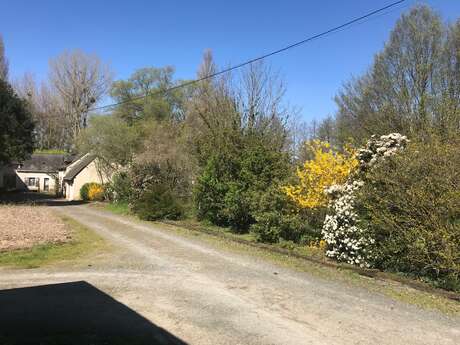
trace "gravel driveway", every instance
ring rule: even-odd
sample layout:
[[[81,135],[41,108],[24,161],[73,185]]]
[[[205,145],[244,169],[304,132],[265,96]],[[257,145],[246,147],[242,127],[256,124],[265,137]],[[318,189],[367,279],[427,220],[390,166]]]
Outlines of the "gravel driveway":
[[[280,344],[284,345],[321,344],[458,344],[460,337],[460,320],[440,313],[425,311],[369,291],[282,268],[252,256],[219,250],[199,240],[181,236],[150,224],[141,223],[85,205],[54,208],[93,229],[116,246],[115,252],[91,262],[75,266],[32,270],[0,270],[0,290],[49,284],[84,281],[184,342],[190,344]],[[164,343],[183,343],[164,337]]]

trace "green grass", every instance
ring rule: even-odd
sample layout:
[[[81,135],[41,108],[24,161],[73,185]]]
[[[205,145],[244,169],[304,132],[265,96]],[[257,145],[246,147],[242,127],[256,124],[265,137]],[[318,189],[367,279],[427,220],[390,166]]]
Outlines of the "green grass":
[[[0,253],[0,266],[7,266],[17,268],[36,268],[62,262],[72,261],[94,252],[107,249],[107,245],[101,237],[74,220],[67,217],[60,217],[67,225],[71,229],[72,239],[68,242],[60,244],[50,244],[38,245],[29,249],[16,250]]]
[[[281,241],[278,243],[272,243],[270,244],[258,242],[256,236],[251,232],[244,234],[235,233],[232,229],[217,226],[201,222],[191,219],[185,219],[187,220],[167,221],[166,223],[175,225],[180,227],[191,228],[192,230],[201,231],[231,240],[240,241],[245,241],[253,243],[256,243],[261,246],[265,246],[271,248],[277,248],[287,250],[292,253],[301,255],[316,259],[322,260],[326,259],[324,251],[316,247],[312,247],[295,243],[291,241]]]
[[[34,154],[57,154],[55,155],[62,154],[66,154],[66,151],[57,149],[38,149],[34,151]]]
[[[211,234],[203,233],[187,229],[183,227],[156,222],[157,225],[163,227],[165,230],[172,231],[182,236],[192,238],[198,238],[219,250],[228,250],[232,252],[248,255],[262,259],[283,267],[310,274],[319,278],[335,282],[340,282],[349,286],[356,287],[387,296],[395,300],[414,305],[427,310],[436,310],[446,314],[460,316],[460,303],[439,295],[414,289],[397,282],[371,278],[363,276],[353,271],[337,268],[328,267],[291,256],[270,251],[263,248],[256,248],[243,243],[234,242],[230,237],[227,238],[217,237]]]
[[[127,202],[119,202],[117,203],[108,203],[104,204],[104,208],[107,210],[116,214],[123,215],[127,215],[131,214],[129,207]]]

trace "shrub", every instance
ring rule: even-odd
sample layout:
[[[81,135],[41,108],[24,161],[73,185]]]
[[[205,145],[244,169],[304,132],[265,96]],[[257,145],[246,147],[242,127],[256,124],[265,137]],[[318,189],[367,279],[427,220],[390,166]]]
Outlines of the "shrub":
[[[285,195],[280,186],[275,185],[259,196],[258,202],[254,213],[255,223],[250,227],[251,232],[255,235],[257,240],[261,242],[276,243],[282,240],[298,243],[309,243],[319,240],[321,233],[320,233],[322,218],[319,211],[306,213],[298,210],[297,205]]]
[[[175,220],[181,218],[184,212],[180,199],[168,188],[163,185],[152,184],[149,188],[139,195],[139,197],[132,201],[132,211],[138,215],[141,219],[146,220],[170,219]]]
[[[298,183],[284,187],[284,192],[302,208],[310,208],[323,207],[327,205],[328,199],[324,191],[329,187],[336,184],[341,184],[345,182],[350,174],[357,168],[358,162],[355,157],[353,150],[347,149],[344,153],[336,152],[331,148],[329,143],[316,140],[306,143],[307,148],[311,153],[313,158],[305,162],[302,167],[297,169]]]
[[[104,199],[105,191],[103,186],[99,184],[95,183],[93,183],[90,187],[88,191],[88,197],[90,201],[101,201]]]
[[[259,210],[259,202],[262,195],[273,186],[279,186],[279,181],[286,178],[291,171],[286,153],[274,149],[265,144],[260,138],[248,136],[237,153],[231,151],[227,152],[216,153],[207,160],[206,165],[198,179],[195,187],[194,194],[198,218],[202,220],[207,220],[217,225],[231,227],[235,232],[244,233],[256,222],[255,215]]]
[[[374,238],[367,233],[357,212],[356,207],[356,194],[364,184],[362,180],[367,172],[374,168],[399,151],[407,144],[407,138],[397,133],[393,133],[379,137],[372,136],[363,149],[358,150],[357,158],[359,162],[358,170],[349,178],[347,182],[341,185],[334,185],[325,190],[330,199],[329,208],[331,212],[326,216],[322,230],[323,237],[327,243],[328,248],[326,255],[340,261],[367,267],[370,265],[370,259],[372,254],[370,248],[374,242]]]
[[[89,201],[89,197],[88,195],[90,184],[91,183],[86,183],[81,187],[80,191],[80,195],[81,199],[85,201]]]
[[[203,171],[197,180],[194,190],[194,200],[198,219],[202,220],[206,220],[218,226],[227,226],[229,222],[227,216],[224,211],[225,207],[225,198],[228,188],[226,173],[228,173],[229,166],[225,164],[226,160],[222,157],[214,156],[209,158]]]
[[[129,176],[126,172],[120,172],[113,175],[111,182],[107,185],[106,192],[110,200],[119,203],[125,203],[129,201],[132,193],[132,189],[131,180]]]
[[[364,186],[359,194],[358,203],[362,219],[366,222],[366,227],[375,241],[372,247],[373,255],[373,265],[381,269],[404,272],[409,274],[434,280],[442,287],[460,290],[460,176],[459,172],[460,162],[460,141],[444,143],[435,139],[425,143],[413,143],[399,155],[394,156],[368,173]]]
[[[87,183],[82,186],[80,190],[80,196],[82,200],[87,201],[100,201],[104,199],[104,192],[105,194],[104,188],[101,184],[92,182],[93,183]]]

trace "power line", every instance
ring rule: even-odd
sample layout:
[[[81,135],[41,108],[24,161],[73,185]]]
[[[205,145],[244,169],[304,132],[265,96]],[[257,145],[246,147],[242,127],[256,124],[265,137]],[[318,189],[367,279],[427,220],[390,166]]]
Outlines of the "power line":
[[[165,93],[203,81],[232,71],[253,63],[286,51],[322,37],[345,28],[351,25],[364,20],[375,15],[400,4],[407,0],[400,0],[353,19],[340,25],[334,27],[325,31],[279,49],[230,67],[204,77],[186,82],[169,88],[140,96],[134,97],[128,100],[118,102],[90,109],[89,111],[100,110],[124,104],[151,96]]]

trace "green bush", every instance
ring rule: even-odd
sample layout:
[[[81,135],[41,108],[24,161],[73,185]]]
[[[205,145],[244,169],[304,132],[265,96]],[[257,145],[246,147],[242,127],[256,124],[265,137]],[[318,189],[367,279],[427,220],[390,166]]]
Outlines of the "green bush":
[[[224,211],[225,207],[225,199],[228,189],[226,174],[228,172],[225,160],[223,157],[214,156],[209,158],[205,167],[202,173],[198,178],[194,190],[194,198],[197,216],[201,220],[205,220],[219,226],[228,226],[228,218]]]
[[[304,213],[300,213],[296,206],[281,190],[280,186],[275,185],[270,188],[264,193],[259,195],[258,201],[254,211],[255,223],[249,228],[259,242],[277,243],[282,240],[297,243],[307,244],[318,241],[321,235],[321,215],[315,214],[319,212],[323,214],[323,211],[316,211],[310,214]]]
[[[179,219],[183,216],[184,212],[181,201],[170,189],[163,185],[157,184],[149,185],[149,188],[140,194],[132,203],[132,211],[142,219],[152,221],[152,220],[167,219],[174,220]]]
[[[459,172],[460,162],[460,142],[445,143],[433,139],[429,142],[410,144],[405,151],[389,159],[369,173],[357,201],[357,205],[366,228],[375,240],[372,250],[373,265],[380,269],[401,272],[435,281],[438,285],[449,289],[460,290],[460,176]]]
[[[85,201],[89,201],[89,194],[88,196],[90,185],[91,187],[91,183],[86,183],[81,187],[80,191],[80,195],[81,199]]]
[[[259,202],[262,195],[274,185],[279,185],[279,181],[284,179],[290,174],[291,170],[287,154],[281,151],[271,148],[260,139],[255,136],[246,138],[237,153],[230,151],[217,153],[208,159],[202,173],[198,178],[194,191],[194,196],[198,218],[220,226],[229,226],[233,231],[245,234],[256,221],[255,216],[259,211]]]
[[[108,184],[106,192],[110,200],[119,203],[125,203],[129,201],[132,193],[132,187],[131,180],[128,174],[124,172],[120,172],[113,175],[111,182]]]

